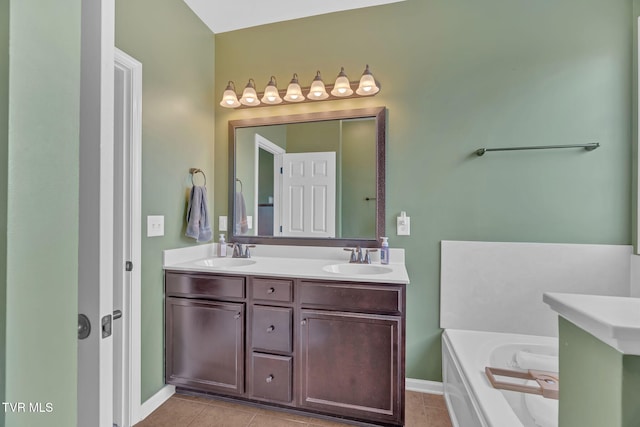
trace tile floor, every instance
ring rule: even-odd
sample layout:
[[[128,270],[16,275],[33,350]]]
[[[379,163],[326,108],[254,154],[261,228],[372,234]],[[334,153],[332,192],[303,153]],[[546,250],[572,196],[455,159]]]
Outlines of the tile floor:
[[[277,411],[273,411],[224,401],[176,394],[135,427],[334,427],[349,426],[344,424]],[[442,396],[406,391],[406,400],[405,427],[451,427],[449,416]]]

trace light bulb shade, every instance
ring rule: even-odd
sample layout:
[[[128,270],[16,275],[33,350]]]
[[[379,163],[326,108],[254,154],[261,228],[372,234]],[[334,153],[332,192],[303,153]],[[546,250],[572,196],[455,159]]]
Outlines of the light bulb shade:
[[[369,69],[369,65],[367,64],[359,83],[359,86],[356,91],[357,94],[362,96],[373,95],[377,93],[380,90],[378,85]]]
[[[247,106],[256,106],[260,104],[260,101],[255,90],[255,85],[253,79],[249,79],[249,81],[244,90],[241,98],[240,103]]]
[[[241,105],[239,101],[235,92],[235,86],[233,82],[229,81],[228,85],[223,94],[222,100],[220,103],[221,106],[227,108],[236,108]]]
[[[344,71],[344,67],[341,67],[341,71],[338,76],[336,80],[333,88],[331,91],[331,95],[338,97],[346,97],[354,94],[347,76]]]
[[[265,89],[263,96],[261,100],[263,103],[271,105],[282,103],[282,99],[277,88],[275,77],[271,75],[271,78]]]
[[[284,99],[289,102],[300,102],[306,100],[303,94],[300,86],[298,82],[297,74],[294,73],[294,75],[287,89]]]
[[[308,94],[308,98],[314,100],[321,100],[325,99],[329,97],[328,93],[327,93],[319,71],[317,71],[317,74],[312,83]]]

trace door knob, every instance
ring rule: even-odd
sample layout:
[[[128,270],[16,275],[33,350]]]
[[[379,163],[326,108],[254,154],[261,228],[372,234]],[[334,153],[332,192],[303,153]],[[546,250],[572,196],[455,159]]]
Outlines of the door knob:
[[[88,317],[84,314],[79,314],[78,317],[78,339],[82,340],[87,338],[90,334],[91,330],[91,325]]]

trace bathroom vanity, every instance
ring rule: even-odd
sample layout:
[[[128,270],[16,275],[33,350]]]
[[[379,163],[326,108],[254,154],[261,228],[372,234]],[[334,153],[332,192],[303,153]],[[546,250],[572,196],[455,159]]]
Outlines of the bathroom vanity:
[[[326,247],[327,258],[256,257],[247,266],[239,260],[236,267],[231,261],[210,259],[165,264],[166,310],[166,382],[175,385],[179,391],[202,393],[295,411],[301,411],[321,416],[336,417],[367,425],[403,426],[404,422],[405,336],[405,293],[408,280],[403,261],[391,265],[356,265],[344,263],[345,254]]]

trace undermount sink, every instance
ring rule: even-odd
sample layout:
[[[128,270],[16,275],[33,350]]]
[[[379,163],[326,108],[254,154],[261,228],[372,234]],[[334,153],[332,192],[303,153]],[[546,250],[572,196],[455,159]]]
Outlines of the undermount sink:
[[[380,265],[373,264],[340,263],[342,264],[332,264],[324,266],[322,270],[332,273],[348,275],[371,275],[384,274],[392,272],[391,268]]]
[[[248,266],[256,263],[256,261],[250,259],[242,258],[211,258],[197,261],[196,262],[197,265],[216,268],[226,268]]]

